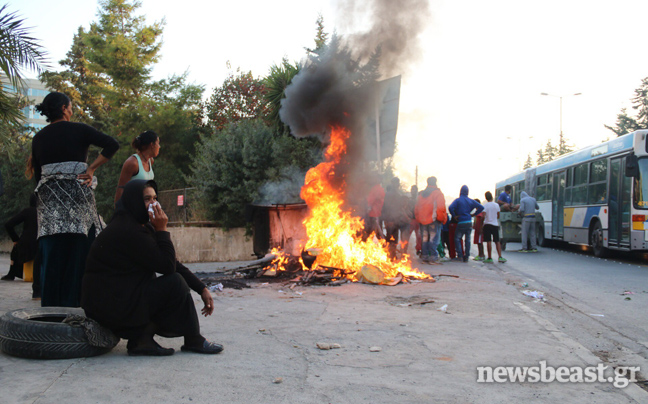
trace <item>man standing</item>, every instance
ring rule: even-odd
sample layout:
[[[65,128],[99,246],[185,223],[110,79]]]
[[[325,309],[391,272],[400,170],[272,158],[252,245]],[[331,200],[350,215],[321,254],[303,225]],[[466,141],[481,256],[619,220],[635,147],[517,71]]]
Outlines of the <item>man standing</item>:
[[[384,220],[386,232],[386,239],[389,245],[389,255],[392,260],[397,260],[397,247],[400,241],[402,251],[406,253],[407,251],[410,232],[408,232],[411,219],[411,213],[408,215],[409,197],[403,194],[400,188],[400,178],[394,177],[391,182],[386,194],[382,211],[382,219]]]
[[[497,203],[493,202],[493,197],[490,191],[485,193],[485,197],[487,201],[484,205],[484,210],[485,214],[483,232],[484,240],[487,244],[487,250],[488,258],[483,262],[488,263],[492,263],[492,250],[491,241],[494,241],[499,258],[498,259],[498,263],[504,263],[508,260],[502,257],[502,252],[499,237],[499,222],[498,222],[500,211],[500,207]]]
[[[384,235],[380,223],[380,219],[382,212],[385,196],[385,191],[381,185],[381,178],[379,174],[372,174],[370,177],[372,187],[366,199],[368,207],[368,213],[365,225],[365,239],[373,233],[375,234],[378,239],[384,239]]]
[[[535,212],[539,207],[535,198],[529,196],[526,192],[522,191],[521,196],[519,212],[522,217],[522,228],[521,232],[522,244],[521,252],[537,252],[535,225]],[[531,247],[528,251],[527,242],[530,234]]]
[[[462,258],[463,262],[468,262],[470,251],[470,238],[472,230],[472,217],[480,213],[484,210],[483,206],[472,199],[468,197],[469,190],[467,185],[462,185],[460,192],[460,197],[453,201],[449,208],[450,213],[453,217],[457,217],[458,222],[455,237],[455,247],[457,251],[457,256]],[[465,248],[462,248],[461,239],[464,238]],[[476,210],[474,214],[472,214],[473,210]]]
[[[426,189],[420,192],[417,201],[415,208],[415,215],[416,219],[420,224],[420,229],[422,241],[422,246],[421,261],[425,263],[440,264],[437,249],[440,239],[442,226],[447,220],[445,201],[443,194],[437,186],[437,178],[433,176],[427,179],[427,185]]]

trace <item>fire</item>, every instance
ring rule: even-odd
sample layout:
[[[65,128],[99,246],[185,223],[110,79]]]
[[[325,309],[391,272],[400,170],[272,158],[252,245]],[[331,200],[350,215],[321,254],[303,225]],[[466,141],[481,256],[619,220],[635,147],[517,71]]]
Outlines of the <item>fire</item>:
[[[304,222],[308,238],[304,249],[317,248],[316,265],[347,269],[359,272],[364,265],[371,265],[378,268],[384,273],[386,278],[394,278],[401,274],[406,277],[421,278],[430,278],[429,275],[419,272],[411,267],[408,254],[404,254],[399,262],[392,262],[388,255],[387,243],[383,240],[376,242],[371,238],[362,241],[363,221],[343,209],[343,185],[333,186],[333,180],[337,166],[346,152],[346,141],[351,133],[342,127],[331,128],[330,144],[325,151],[325,161],[308,171],[301,192],[301,196],[309,207],[309,213]],[[280,261],[285,259],[284,254],[278,254],[275,262],[280,269]],[[279,253],[274,249],[273,254]]]

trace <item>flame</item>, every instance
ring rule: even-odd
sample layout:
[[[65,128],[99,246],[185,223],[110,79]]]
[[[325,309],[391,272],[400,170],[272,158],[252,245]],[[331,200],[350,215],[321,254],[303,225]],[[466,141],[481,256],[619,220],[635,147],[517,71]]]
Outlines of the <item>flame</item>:
[[[361,240],[364,224],[362,220],[343,208],[343,184],[333,186],[336,168],[347,151],[346,142],[351,134],[346,128],[334,127],[331,131],[330,138],[331,142],[325,151],[325,161],[307,171],[301,196],[309,207],[309,213],[303,222],[308,238],[304,249],[317,248],[318,252],[315,263],[319,265],[345,269],[359,272],[364,265],[372,265],[379,268],[387,278],[393,278],[401,274],[407,277],[420,278],[430,278],[429,275],[419,272],[411,267],[409,256],[404,253],[400,262],[392,262],[388,255],[387,243],[383,240],[374,241],[372,236],[365,241]]]

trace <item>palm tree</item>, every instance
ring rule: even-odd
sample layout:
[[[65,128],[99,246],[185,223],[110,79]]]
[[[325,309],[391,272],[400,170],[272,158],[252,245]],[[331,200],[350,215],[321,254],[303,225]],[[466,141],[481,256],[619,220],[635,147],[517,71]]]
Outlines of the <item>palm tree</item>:
[[[6,3],[0,9],[0,68],[8,80],[9,84],[16,90],[24,86],[22,71],[26,69],[41,73],[47,67],[47,55],[37,39],[31,36],[28,28],[24,26],[25,19],[20,19],[16,12],[8,12]],[[18,121],[22,116],[16,100],[10,96],[4,86],[0,86],[0,120],[7,121]]]
[[[267,91],[264,97],[269,104],[269,120],[274,123],[279,133],[283,133],[288,130],[281,120],[279,115],[279,111],[281,107],[281,100],[285,98],[285,90],[299,71],[300,67],[298,63],[292,64],[285,57],[280,65],[272,65],[269,75],[265,78],[264,83]]]

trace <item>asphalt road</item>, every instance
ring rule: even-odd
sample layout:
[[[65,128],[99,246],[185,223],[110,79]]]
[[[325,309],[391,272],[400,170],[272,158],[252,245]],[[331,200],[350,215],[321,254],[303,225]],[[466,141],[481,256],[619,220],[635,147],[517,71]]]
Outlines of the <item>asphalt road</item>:
[[[558,326],[564,332],[607,361],[630,366],[642,365],[644,377],[648,371],[648,317],[645,312],[648,307],[648,261],[643,257],[626,253],[616,254],[614,258],[601,259],[596,257],[585,247],[569,245],[556,245],[549,248],[542,248],[537,254],[513,252],[521,247],[519,243],[510,243],[504,255],[510,261],[503,271],[520,276],[529,283],[528,289],[543,291],[548,298],[539,314]]]

